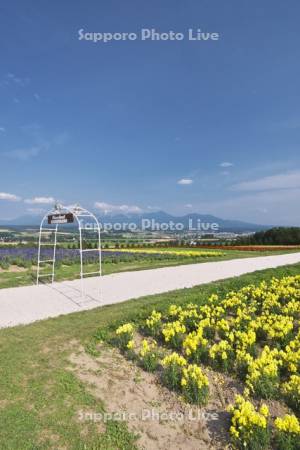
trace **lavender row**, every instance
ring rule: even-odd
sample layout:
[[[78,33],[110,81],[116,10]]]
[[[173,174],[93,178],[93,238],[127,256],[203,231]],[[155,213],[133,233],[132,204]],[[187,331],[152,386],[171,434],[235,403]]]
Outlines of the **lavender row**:
[[[34,263],[37,261],[38,248],[34,247],[4,247],[0,249],[0,261],[11,261],[20,259]],[[113,259],[124,260],[132,259],[136,260],[148,258],[157,258],[161,259],[168,255],[154,254],[140,253],[138,254],[133,252],[105,251],[102,251],[102,257],[104,261]],[[78,249],[56,248],[56,261],[64,261],[75,262],[79,260],[80,253]],[[48,248],[46,247],[41,249],[41,260],[48,260],[53,258],[53,248]],[[98,252],[97,251],[87,252],[82,254],[85,261],[94,261],[98,259]]]

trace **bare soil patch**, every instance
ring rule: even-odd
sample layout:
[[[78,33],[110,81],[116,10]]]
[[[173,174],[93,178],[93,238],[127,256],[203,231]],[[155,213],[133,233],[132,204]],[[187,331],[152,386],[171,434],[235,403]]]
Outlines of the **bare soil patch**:
[[[4,269],[0,268],[0,273],[8,273],[6,272],[12,273],[25,272],[29,269],[22,267],[20,267],[16,265],[10,265],[8,269]]]
[[[87,385],[89,392],[103,403],[106,411],[116,417],[122,417],[127,423],[129,430],[135,433],[139,436],[137,443],[139,448],[147,450],[162,450],[175,448],[179,450],[219,450],[230,449],[230,437],[228,431],[230,424],[230,416],[226,408],[235,401],[235,394],[242,394],[244,387],[242,383],[228,375],[202,367],[209,379],[210,392],[208,404],[203,408],[186,404],[177,393],[172,392],[161,384],[158,373],[152,374],[146,372],[134,363],[128,360],[116,349],[102,343],[97,346],[101,356],[95,357],[87,354],[82,346],[76,345],[77,350],[70,355],[71,369],[76,376]],[[267,403],[272,419],[290,412],[288,407],[280,401],[261,401],[252,399],[257,407],[262,403]],[[100,418],[99,429],[103,429],[103,423]],[[97,416],[97,411],[87,411],[88,415],[95,413]]]
[[[168,448],[175,448],[179,450],[216,450],[228,448],[229,436],[227,432],[229,420],[229,415],[225,410],[226,406],[233,401],[235,394],[241,390],[237,383],[222,374],[217,374],[211,371],[206,371],[210,381],[210,399],[208,405],[202,408],[185,404],[177,394],[162,386],[156,374],[150,374],[144,371],[123,357],[118,350],[101,344],[100,349],[101,355],[95,358],[85,353],[83,348],[71,355],[72,371],[86,384],[93,395],[103,401],[107,412],[112,413],[124,413],[129,429],[139,435],[138,446],[143,449],[150,450],[164,450]]]

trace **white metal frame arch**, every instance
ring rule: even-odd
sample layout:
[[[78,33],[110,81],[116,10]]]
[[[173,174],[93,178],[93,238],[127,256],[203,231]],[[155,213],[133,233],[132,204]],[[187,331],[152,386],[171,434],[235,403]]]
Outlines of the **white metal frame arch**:
[[[84,296],[84,288],[83,281],[85,276],[94,275],[102,276],[102,260],[101,237],[100,225],[98,220],[94,214],[78,205],[68,207],[59,204],[54,206],[54,208],[45,214],[41,222],[39,232],[38,250],[37,273],[36,284],[39,285],[41,277],[51,277],[51,283],[54,283],[55,273],[56,250],[57,244],[57,237],[58,229],[60,224],[56,223],[54,228],[45,228],[45,223],[49,215],[53,215],[72,214],[77,222],[79,234],[79,243],[80,265],[81,292],[81,296]],[[98,248],[94,249],[83,248],[82,239],[82,231],[86,228],[82,226],[82,222],[80,218],[89,218],[93,220],[98,238]],[[83,253],[87,252],[98,252],[98,270],[94,272],[84,272],[84,264]],[[41,260],[41,247],[45,245],[53,246],[53,258]],[[43,243],[42,240],[43,232],[49,233],[50,231],[54,232],[54,242]],[[52,273],[41,273],[41,264],[48,263],[52,263]]]

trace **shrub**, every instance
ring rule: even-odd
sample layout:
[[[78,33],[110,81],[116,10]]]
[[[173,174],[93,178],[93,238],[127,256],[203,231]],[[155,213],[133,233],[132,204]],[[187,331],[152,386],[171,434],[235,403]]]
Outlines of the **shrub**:
[[[235,360],[236,366],[236,370],[239,377],[243,380],[244,380],[248,373],[250,364],[253,362],[253,358],[249,353],[244,350],[241,350],[237,349],[236,352],[236,362]]]
[[[199,316],[197,309],[197,306],[193,304],[187,304],[186,309],[181,311],[179,317],[180,321],[184,324],[186,328],[189,332],[194,330],[198,328]]]
[[[177,390],[180,388],[183,368],[188,364],[184,357],[175,352],[166,356],[162,361],[162,365],[164,369],[162,377],[164,384],[171,389]]]
[[[182,345],[185,355],[190,358],[193,362],[198,363],[203,362],[207,362],[208,358],[208,340],[203,337],[203,331],[200,327],[196,332],[189,333],[184,340]]]
[[[268,309],[262,316],[258,318],[257,323],[259,327],[257,331],[260,335],[262,339],[267,339],[271,341],[278,340],[280,343],[285,344],[290,340],[292,334],[293,326],[293,317],[286,316],[278,314],[271,314]]]
[[[176,349],[182,348],[181,347],[183,339],[183,334],[186,332],[186,328],[184,324],[183,324],[179,321],[173,321],[175,322],[170,322],[166,323],[162,329],[162,333],[164,337],[166,343],[170,343],[169,344]]]
[[[0,261],[0,268],[4,270],[8,270],[10,266],[9,262],[5,260],[1,260],[3,261]]]
[[[207,376],[203,373],[200,367],[194,364],[187,366],[187,368],[183,368],[183,375],[181,381],[181,385],[184,397],[190,403],[194,403],[199,405],[203,405],[207,403],[208,396],[209,390],[209,384]]]
[[[157,369],[158,363],[157,345],[156,341],[153,341],[153,342],[149,344],[147,340],[143,340],[142,342],[142,346],[140,350],[140,357],[141,363],[145,370],[150,371],[148,372],[153,372]]]
[[[213,345],[212,346],[209,351],[209,355],[211,359],[212,366],[216,368],[224,371],[228,371],[229,368],[232,367],[234,354],[233,349],[229,343],[225,340],[221,340],[220,342]]]
[[[280,353],[280,355],[283,361],[283,365],[282,372],[289,373],[293,373],[300,372],[300,331],[299,331],[294,340],[293,338]],[[298,308],[299,306],[299,300],[298,302]]]
[[[280,419],[280,417],[276,418],[274,422],[275,428],[275,441],[277,445],[278,450],[300,450],[300,425],[298,420],[296,416],[292,415],[286,415]]]
[[[259,358],[257,358],[250,362],[246,379],[246,384],[255,395],[268,399],[277,397],[279,385],[279,367],[280,363],[278,359],[279,353],[277,349],[270,350],[269,346],[265,346]]]
[[[162,315],[161,313],[156,311],[157,310],[153,310],[150,316],[146,320],[145,331],[149,334],[154,337],[158,337],[160,335],[162,324]]]
[[[117,343],[120,349],[124,350],[133,348],[133,334],[134,328],[132,324],[131,323],[127,323],[117,328],[116,333],[117,339]]]
[[[263,450],[268,448],[270,436],[267,419],[269,414],[267,405],[262,405],[258,412],[252,403],[241,396],[237,395],[235,400],[235,404],[230,407],[229,410],[232,414],[231,419],[230,434],[234,448],[249,450]]]
[[[285,398],[288,405],[292,408],[298,413],[300,413],[300,376],[298,375],[291,375],[290,379],[286,382],[282,384],[282,392]]]

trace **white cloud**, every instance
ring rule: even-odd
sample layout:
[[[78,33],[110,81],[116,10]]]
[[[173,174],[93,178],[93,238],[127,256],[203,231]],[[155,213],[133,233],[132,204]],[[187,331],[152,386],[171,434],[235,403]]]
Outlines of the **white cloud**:
[[[158,206],[154,206],[148,205],[147,208],[148,210],[153,211],[159,211],[161,208]]]
[[[38,123],[37,122],[33,122],[28,124],[20,126],[21,131],[26,133],[28,135],[34,137],[39,137],[41,134],[43,130],[42,126]]]
[[[178,179],[177,184],[182,185],[189,185],[193,184],[193,180],[189,178],[183,178],[179,180]]]
[[[36,123],[32,123],[30,124],[21,126],[20,129],[25,134],[27,139],[30,138],[32,142],[32,146],[10,150],[3,152],[2,155],[22,161],[26,161],[30,159],[38,156],[42,153],[48,151],[52,147],[58,145],[64,145],[69,139],[69,133],[65,132],[66,131],[56,134],[51,140],[44,136],[45,134],[42,127]]]
[[[40,215],[44,213],[45,213],[45,209],[41,208],[28,208],[27,211],[28,212],[31,214],[36,215]]]
[[[20,201],[21,199],[22,198],[13,194],[8,193],[0,192],[0,200],[15,201]]]
[[[40,101],[40,97],[39,94],[35,93],[33,95],[36,101]]]
[[[35,197],[31,199],[25,199],[25,203],[30,204],[51,204],[55,203],[55,199],[52,197]]]
[[[106,214],[109,213],[125,213],[123,214],[130,213],[141,213],[142,209],[139,207],[135,205],[128,205],[124,204],[120,205],[115,205],[103,202],[96,202],[94,206],[101,211]]]
[[[188,204],[183,205],[186,207],[184,208],[189,208],[189,209],[193,207],[193,205],[188,203]]]
[[[270,225],[290,225],[299,226],[300,220],[300,209],[294,207],[298,204],[300,196],[300,188],[296,189],[292,189],[272,190],[231,195],[230,197],[218,200],[211,200],[198,203],[196,207],[199,211],[219,217],[227,219],[236,219],[254,223]]]
[[[300,169],[295,171],[291,171],[284,173],[263,177],[255,180],[250,181],[246,181],[233,185],[232,189],[236,191],[262,191],[284,189],[292,189],[300,187]]]
[[[225,168],[233,167],[234,165],[233,163],[229,162],[223,162],[219,164],[220,167]]]
[[[4,132],[3,133],[5,132],[5,128],[4,127],[0,127],[0,132]]]
[[[39,153],[44,149],[40,146],[34,146],[36,147],[24,148],[17,149],[10,151],[4,152],[3,155],[22,161],[25,161],[33,157],[35,157],[39,155]]]
[[[28,78],[22,78],[12,73],[7,73],[3,80],[2,79],[2,84],[9,85],[15,84],[16,85],[22,87],[26,86],[30,81],[31,80],[27,77]]]

